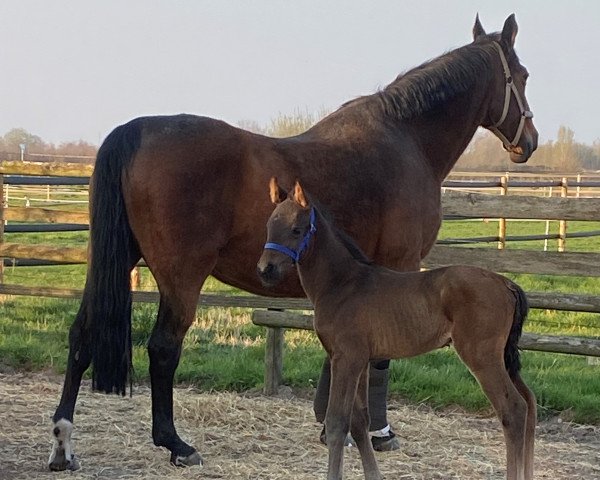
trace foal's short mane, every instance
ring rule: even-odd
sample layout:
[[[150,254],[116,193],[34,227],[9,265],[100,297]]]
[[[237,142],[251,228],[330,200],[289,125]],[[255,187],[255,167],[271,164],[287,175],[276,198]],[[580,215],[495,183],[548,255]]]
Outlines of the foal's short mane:
[[[470,90],[475,83],[490,76],[490,60],[497,54],[492,45],[492,41],[500,41],[500,33],[492,33],[477,41],[449,52],[427,62],[400,75],[386,87],[372,95],[357,98],[345,103],[343,107],[365,100],[376,99],[386,115],[398,120],[407,120],[433,110],[452,98]]]
[[[369,265],[373,264],[373,261],[365,254],[351,237],[342,230],[336,227],[329,212],[316,202],[314,204],[321,215],[328,222],[332,232],[333,232],[336,237],[346,248],[354,259],[361,263]],[[319,228],[317,224],[317,230]]]

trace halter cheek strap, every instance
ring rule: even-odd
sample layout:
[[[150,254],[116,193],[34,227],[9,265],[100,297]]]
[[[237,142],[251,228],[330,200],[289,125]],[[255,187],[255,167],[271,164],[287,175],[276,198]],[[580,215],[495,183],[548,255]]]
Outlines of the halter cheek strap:
[[[264,245],[264,249],[268,249],[275,250],[288,256],[291,257],[294,262],[298,263],[302,254],[308,246],[316,230],[316,216],[314,208],[313,206],[310,211],[310,227],[308,232],[306,233],[297,249],[293,250],[283,245],[272,242],[268,242]]]
[[[504,53],[501,47],[497,42],[492,42],[498,51],[503,68],[506,83],[504,105],[502,114],[499,120],[489,128],[502,142],[504,146],[507,150],[517,145],[519,141],[527,118],[533,118],[533,114],[530,110],[526,110],[521,97],[515,85]],[[504,122],[507,116],[510,105],[512,94],[514,94],[521,115],[519,124],[515,135],[512,141],[509,141],[507,137],[497,128]]]

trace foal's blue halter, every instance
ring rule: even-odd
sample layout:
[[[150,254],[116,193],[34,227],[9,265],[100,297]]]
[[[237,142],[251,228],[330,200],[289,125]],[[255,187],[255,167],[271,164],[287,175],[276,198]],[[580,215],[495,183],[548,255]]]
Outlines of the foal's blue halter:
[[[306,249],[316,230],[316,216],[314,207],[311,207],[310,214],[310,226],[309,230],[305,235],[296,251],[277,243],[268,242],[264,245],[264,249],[268,249],[275,250],[292,258],[293,261],[297,263],[299,261],[302,254]]]

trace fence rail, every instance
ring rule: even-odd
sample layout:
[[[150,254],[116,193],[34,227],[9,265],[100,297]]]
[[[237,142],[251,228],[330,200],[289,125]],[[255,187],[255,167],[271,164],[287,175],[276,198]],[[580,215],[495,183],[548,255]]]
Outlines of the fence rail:
[[[464,239],[448,239],[437,244],[422,263],[428,268],[457,264],[475,265],[500,272],[600,277],[600,254],[589,252],[547,252],[526,250],[481,248],[450,246],[441,243],[457,242],[464,243],[498,241],[503,248],[507,241],[557,238],[563,242],[569,237],[598,235],[598,231],[566,234],[566,220],[600,221],[600,195],[588,198],[568,196],[568,189],[600,187],[600,180],[581,180],[573,181],[545,179],[541,182],[516,180],[505,177],[497,180],[469,182],[461,181],[446,181],[442,202],[445,219],[499,219],[499,236]],[[9,206],[0,210],[0,257],[24,265],[47,264],[84,264],[87,260],[86,248],[38,244],[32,245],[4,241],[4,233],[11,231],[40,231],[87,228],[89,221],[88,212],[40,207]],[[12,189],[19,178],[42,176],[45,183],[52,177],[53,183],[72,182],[79,194],[92,173],[92,165],[7,162],[0,162],[0,190],[6,188],[9,175]],[[267,314],[282,320],[288,312],[293,318],[299,318],[297,311],[309,311],[313,307],[304,299],[284,299],[249,296],[225,296],[202,294],[199,306],[244,307],[259,310],[258,317],[264,318],[266,309],[285,310],[283,314]],[[600,297],[588,295],[527,292],[532,308],[600,313]],[[553,351],[596,355],[600,348],[594,339],[551,337],[545,336],[527,344],[524,339],[524,348],[537,348],[542,344]],[[507,236],[505,219],[514,219],[564,222],[558,234]],[[80,298],[82,291],[70,289],[0,284],[0,295],[28,295],[67,298]],[[540,187],[562,189],[561,197],[533,195],[506,195],[510,188],[531,188],[533,192]],[[277,349],[283,347],[277,334],[269,330],[267,350],[271,356],[281,354]],[[134,302],[158,302],[158,292],[133,291]],[[470,190],[501,187],[503,195],[492,195]],[[37,185],[48,184],[31,181],[29,185]],[[469,192],[457,191],[457,187],[466,188]],[[286,324],[280,324],[274,328],[282,329]],[[4,229],[5,222],[19,222],[10,224]],[[271,364],[277,360],[272,357],[268,359]]]

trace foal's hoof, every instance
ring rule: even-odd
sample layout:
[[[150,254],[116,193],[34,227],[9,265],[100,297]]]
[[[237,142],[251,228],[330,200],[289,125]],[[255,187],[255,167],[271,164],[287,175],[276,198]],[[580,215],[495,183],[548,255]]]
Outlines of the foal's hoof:
[[[173,465],[181,467],[186,467],[198,465],[202,466],[203,462],[202,458],[198,452],[194,451],[193,453],[187,456],[182,456],[172,453],[170,461]]]

